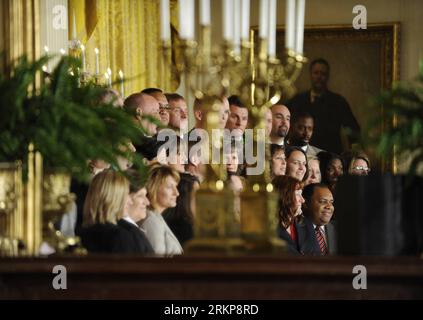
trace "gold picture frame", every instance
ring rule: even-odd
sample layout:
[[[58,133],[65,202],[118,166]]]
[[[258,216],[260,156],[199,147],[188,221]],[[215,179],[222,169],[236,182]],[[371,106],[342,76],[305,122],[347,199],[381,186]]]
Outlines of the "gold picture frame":
[[[304,54],[307,60],[295,85],[297,92],[301,92],[310,89],[309,71],[309,65],[315,58],[324,58],[329,62],[331,70],[330,72],[329,89],[344,96],[349,103],[354,114],[362,129],[366,128],[370,114],[368,110],[370,99],[376,96],[384,89],[391,88],[393,82],[399,80],[400,72],[400,31],[401,27],[399,21],[386,23],[368,24],[366,29],[355,30],[351,24],[329,25],[310,25],[305,27],[304,38]],[[375,166],[379,167],[382,171],[396,171],[395,160],[389,161],[385,159],[380,159],[375,155],[373,150],[366,150]],[[278,58],[283,59],[285,52],[285,38],[283,26],[278,26],[276,36],[276,48]],[[393,119],[388,119],[380,125],[382,130]],[[252,29],[254,34],[253,39],[257,39],[257,27]],[[380,111],[383,116],[382,105]],[[256,40],[253,45],[257,46]]]

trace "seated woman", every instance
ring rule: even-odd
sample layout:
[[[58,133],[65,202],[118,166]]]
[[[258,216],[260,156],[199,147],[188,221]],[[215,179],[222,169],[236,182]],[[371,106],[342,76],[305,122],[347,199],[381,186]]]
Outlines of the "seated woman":
[[[321,176],[319,159],[316,156],[312,156],[308,158],[308,164],[307,162],[309,174],[307,179],[304,184],[306,186],[310,184],[316,183],[320,183],[322,178]]]
[[[234,216],[233,225],[234,229],[232,230],[236,235],[239,231],[239,224],[241,220],[241,201],[240,194],[244,189],[246,185],[246,180],[240,173],[244,168],[240,165],[239,160],[238,151],[235,144],[232,144],[230,149],[223,155],[226,163],[227,179],[228,187],[233,191],[234,195]]]
[[[286,163],[286,175],[297,179],[302,182],[306,181],[308,177],[307,157],[305,152],[302,148],[293,146],[289,146],[285,149]]]
[[[180,180],[177,187],[179,194],[175,208],[167,208],[163,213],[163,217],[170,228],[182,246],[187,241],[193,238],[193,230],[195,206],[194,197],[195,192],[199,187],[198,179],[194,176],[189,174],[184,173],[180,175]]]
[[[143,253],[139,250],[140,246],[138,239],[135,239],[131,233],[117,225],[117,221],[124,216],[125,207],[132,204],[129,195],[129,181],[121,174],[112,170],[105,170],[94,176],[89,186],[84,205],[83,227],[80,233],[83,246],[90,252],[107,253]]]
[[[162,215],[165,209],[175,207],[179,193],[177,188],[180,178],[178,172],[168,166],[155,165],[151,167],[146,184],[147,193],[150,203],[150,207],[147,211],[147,218],[141,222],[141,227],[146,231],[146,235],[153,248],[154,253],[162,255],[171,255],[182,254],[183,250],[178,240],[165,221]]]
[[[167,144],[168,148],[165,150],[166,154],[166,162],[170,168],[176,170],[179,174],[180,180],[177,187],[179,194],[176,201],[176,206],[165,209],[162,215],[169,227],[177,238],[181,245],[193,237],[194,209],[194,193],[199,187],[199,182],[196,176],[190,173],[185,171],[185,166],[186,158],[181,139],[178,137],[171,143]]]
[[[320,255],[320,251],[314,246],[315,242],[313,237],[314,233],[313,227],[306,223],[301,215],[302,211],[301,207],[304,202],[302,195],[302,183],[296,179],[289,176],[278,176],[274,178],[272,182],[278,195],[278,226],[277,233],[279,237],[287,242],[288,252],[295,254]]]
[[[270,147],[270,151],[271,157],[270,166],[271,176],[273,177],[285,175],[286,171],[286,164],[287,166],[286,160],[284,146],[275,144],[271,144]]]
[[[145,180],[140,172],[134,169],[130,169],[125,172],[130,181],[129,192],[129,197],[131,201],[128,201],[125,210],[123,218],[118,221],[118,225],[129,232],[136,239],[139,246],[139,252],[150,254],[155,253],[145,234],[145,231],[139,227],[137,223],[139,223],[146,218],[147,207],[150,203],[147,197],[147,191],[145,187]]]
[[[346,152],[341,155],[344,161],[347,173],[351,175],[365,176],[369,174],[370,170],[370,161],[368,157],[364,152],[360,151],[348,151],[350,152]]]

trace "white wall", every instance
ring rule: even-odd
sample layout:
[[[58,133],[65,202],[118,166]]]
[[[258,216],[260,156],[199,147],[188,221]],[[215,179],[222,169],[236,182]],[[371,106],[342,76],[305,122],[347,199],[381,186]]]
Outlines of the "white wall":
[[[49,54],[59,54],[62,47],[67,52],[69,47],[68,38],[68,31],[67,14],[68,0],[41,0],[40,5],[40,46],[42,51],[41,54],[44,54],[44,46],[49,47]],[[61,11],[63,13],[62,19],[63,25],[65,25],[67,29],[57,28],[57,24],[53,26],[53,19],[58,17],[59,13],[54,14],[52,10],[57,10],[61,8],[65,8],[65,11]],[[49,69],[52,70],[59,59],[57,58],[49,62]]]
[[[364,5],[367,9],[368,23],[395,22],[401,22],[400,53],[400,79],[411,79],[417,74],[419,57],[423,57],[423,24],[422,20],[423,8],[423,0],[315,0],[306,0],[306,14],[305,21],[306,25],[350,24],[355,16],[352,12],[353,7],[358,4]],[[214,43],[219,43],[222,38],[221,0],[212,0],[212,10],[213,36]],[[260,0],[251,0],[251,26],[258,26],[259,9],[258,9]],[[278,15],[277,22],[279,26],[285,24],[285,1],[278,0]]]

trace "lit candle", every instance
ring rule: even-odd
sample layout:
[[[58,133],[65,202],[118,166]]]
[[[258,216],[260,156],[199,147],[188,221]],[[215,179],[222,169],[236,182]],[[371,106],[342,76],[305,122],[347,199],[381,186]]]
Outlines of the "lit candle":
[[[95,53],[95,73],[98,77],[100,71],[98,70],[100,70],[99,65],[99,52],[98,48],[96,48],[94,49]]]
[[[234,28],[233,15],[234,12],[233,7],[233,0],[223,0],[223,17],[224,15],[223,22],[223,36],[224,40],[231,42],[234,40],[233,37],[233,26]]]
[[[233,10],[234,14],[233,19],[233,32],[234,52],[236,56],[240,55],[240,47],[241,17],[241,0],[234,0],[233,3]]]
[[[242,6],[241,11],[241,39],[245,41],[249,41],[250,13],[250,0],[242,0],[241,5]]]
[[[276,56],[276,31],[277,9],[277,4],[276,0],[270,0],[269,11],[268,35],[268,53],[269,57],[275,58]]]
[[[109,87],[111,87],[111,80],[109,74],[106,72],[104,75],[106,79],[106,82]]]
[[[166,41],[170,40],[170,15],[169,0],[161,0],[160,4],[161,6],[161,40]]]
[[[297,34],[296,37],[296,42],[295,51],[300,54],[304,53],[303,52],[304,29],[304,25],[305,7],[305,0],[297,0],[297,9],[296,30]]]
[[[106,72],[108,76],[108,77],[105,78],[108,80],[108,84],[110,88],[112,85],[112,72],[110,68],[107,68]]]
[[[73,14],[72,19],[73,19],[72,23],[73,21],[72,28],[72,39],[75,40],[77,39],[76,25],[76,21],[75,10],[73,10]]]
[[[268,15],[269,11],[268,6],[269,8],[269,1],[267,0],[261,0],[260,3],[260,10],[259,29],[259,37],[262,39],[266,39],[268,35],[268,19],[269,19]]]
[[[294,50],[295,44],[295,1],[297,0],[286,0],[286,6],[285,37],[285,47],[288,49]]]
[[[85,51],[85,47],[82,43],[81,45],[81,51],[82,67],[82,72],[85,72],[86,70],[86,60]]]
[[[121,69],[118,74],[119,74],[120,84],[120,89],[121,97],[124,98],[125,98],[124,91],[124,75]]]
[[[43,71],[47,73],[49,73],[49,62],[47,61],[45,66],[45,70],[43,67]],[[49,52],[49,50],[48,46],[44,46],[44,51],[46,56],[48,56]]]
[[[190,40],[194,40],[194,33],[195,29],[194,26],[194,19],[195,15],[194,8],[194,0],[179,0],[179,15],[180,37],[181,39]]]
[[[210,0],[201,0],[200,7],[200,25],[205,26],[210,26],[211,19],[210,16]]]

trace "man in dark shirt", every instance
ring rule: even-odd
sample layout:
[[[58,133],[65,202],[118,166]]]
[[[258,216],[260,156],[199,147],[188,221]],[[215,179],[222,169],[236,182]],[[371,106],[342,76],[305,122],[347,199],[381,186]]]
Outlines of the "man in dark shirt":
[[[314,132],[311,143],[319,148],[340,154],[344,150],[341,139],[340,131],[342,127],[346,128],[349,138],[349,144],[354,143],[359,134],[360,129],[347,101],[340,95],[328,90],[328,84],[330,69],[328,62],[323,59],[316,59],[310,64],[311,90],[300,93],[290,100],[287,104],[293,114],[300,112],[308,112],[314,117],[317,130]]]

